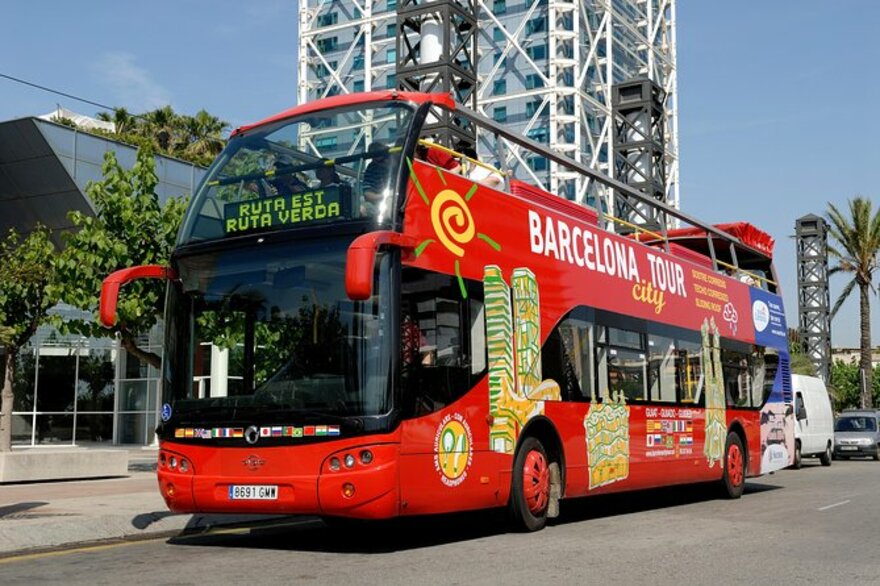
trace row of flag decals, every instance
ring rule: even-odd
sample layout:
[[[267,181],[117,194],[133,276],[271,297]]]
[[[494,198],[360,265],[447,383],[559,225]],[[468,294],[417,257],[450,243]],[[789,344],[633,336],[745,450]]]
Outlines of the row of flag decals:
[[[287,438],[310,437],[340,436],[340,427],[336,425],[324,425],[302,426],[277,425],[271,426],[259,427],[259,434],[261,438],[287,437]],[[174,434],[174,438],[213,439],[244,438],[244,428],[226,428],[176,428]]]

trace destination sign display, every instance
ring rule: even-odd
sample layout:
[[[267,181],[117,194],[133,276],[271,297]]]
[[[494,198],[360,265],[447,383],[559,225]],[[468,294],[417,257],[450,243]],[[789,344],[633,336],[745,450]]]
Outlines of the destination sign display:
[[[304,225],[325,222],[343,218],[347,209],[342,191],[339,186],[331,186],[326,188],[300,193],[286,195],[263,199],[229,203],[224,208],[224,235],[232,235],[255,230]]]

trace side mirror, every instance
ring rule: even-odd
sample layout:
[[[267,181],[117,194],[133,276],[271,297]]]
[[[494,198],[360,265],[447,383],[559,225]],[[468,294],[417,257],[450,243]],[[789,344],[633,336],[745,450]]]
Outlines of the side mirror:
[[[104,279],[101,292],[99,317],[102,324],[109,329],[115,324],[119,290],[121,286],[135,280],[146,278],[173,279],[174,275],[170,268],[158,265],[144,265],[116,271]]]
[[[376,254],[381,246],[394,246],[408,251],[415,248],[416,243],[414,238],[392,231],[374,231],[360,236],[353,241],[348,250],[347,254],[345,276],[345,287],[347,295],[352,301],[362,301],[371,298]]]

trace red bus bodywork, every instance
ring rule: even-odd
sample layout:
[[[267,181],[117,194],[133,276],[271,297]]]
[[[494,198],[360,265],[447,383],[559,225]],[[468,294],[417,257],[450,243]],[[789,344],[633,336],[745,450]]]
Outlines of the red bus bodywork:
[[[509,422],[513,444],[492,437],[498,421],[489,374],[459,399],[435,413],[402,421],[393,432],[290,447],[217,447],[165,439],[160,445],[159,487],[170,509],[177,512],[237,512],[336,515],[375,519],[403,515],[428,514],[502,506],[509,502],[516,441],[531,430],[557,446],[562,467],[562,497],[572,497],[721,479],[724,460],[707,456],[707,414],[713,409],[685,404],[626,403],[627,428],[625,470],[613,465],[598,472],[591,467],[587,434],[591,412],[599,403],[555,401],[551,381],[541,381],[547,393],[535,396],[541,405],[521,420]],[[717,335],[749,344],[775,345],[784,354],[785,338],[769,340],[752,317],[754,303],[782,307],[779,297],[713,271],[709,258],[677,244],[668,252],[598,228],[596,212],[553,196],[526,184],[512,182],[512,193],[497,191],[420,161],[412,161],[402,234],[373,238],[373,247],[385,242],[405,249],[403,265],[488,283],[490,274],[510,286],[515,270],[530,271],[541,303],[538,318],[540,344],[567,313],[579,306],[587,306],[696,331],[710,326]],[[725,430],[740,433],[746,452],[746,476],[754,476],[790,464],[790,456],[769,463],[765,453],[772,433],[782,433],[781,441],[793,441],[782,410],[725,408],[719,411]],[[381,91],[367,96],[339,97],[286,112],[259,123],[273,123],[307,111],[368,100],[440,101],[452,108],[447,97]],[[441,434],[451,424],[466,447],[450,476],[444,468]],[[276,500],[229,500],[231,485],[278,485]],[[331,471],[329,462],[333,456],[343,461],[348,454],[354,458],[353,466]],[[349,253],[349,263],[371,263],[369,250]],[[509,392],[524,394],[520,381],[514,381]],[[350,271],[372,271],[372,265],[348,267]],[[364,464],[363,450],[370,450],[371,461]]]

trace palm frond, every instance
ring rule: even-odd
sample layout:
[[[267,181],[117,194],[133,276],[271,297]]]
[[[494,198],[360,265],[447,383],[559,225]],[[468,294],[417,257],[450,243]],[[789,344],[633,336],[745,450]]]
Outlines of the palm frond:
[[[856,279],[851,279],[847,284],[835,302],[830,313],[830,320],[833,320],[836,314],[843,304],[846,299],[852,292],[856,284]]]

